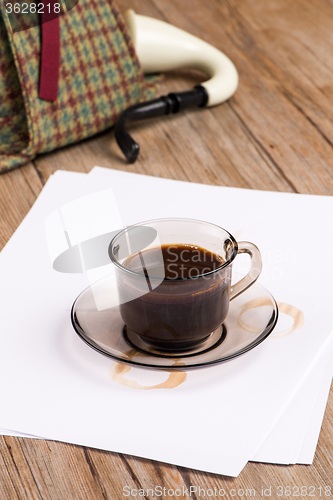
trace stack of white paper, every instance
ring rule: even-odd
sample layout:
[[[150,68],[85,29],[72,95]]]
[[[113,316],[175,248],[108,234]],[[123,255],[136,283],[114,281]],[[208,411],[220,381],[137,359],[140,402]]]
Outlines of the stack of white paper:
[[[333,245],[333,230],[327,223],[327,216],[333,209],[333,198],[327,197],[263,192],[194,184],[130,174],[96,167],[89,175],[59,171],[51,177],[28,215],[0,254],[0,302],[2,306],[0,365],[1,392],[6,404],[1,407],[0,424],[3,433],[52,439],[135,455],[183,466],[236,477],[249,460],[287,464],[312,463],[332,376],[333,320],[329,306],[333,264],[328,252]],[[136,222],[161,217],[185,217],[209,221],[227,229],[239,240],[253,241],[262,251],[264,267],[259,282],[270,291],[281,306],[282,313],[274,332],[255,349],[231,361],[207,368],[189,371],[181,384],[172,389],[137,390],[161,384],[170,374],[162,371],[131,368],[122,378],[114,379],[114,361],[94,351],[80,340],[71,326],[70,311],[75,298],[90,283],[112,271],[111,264],[83,273],[59,273],[52,268],[53,260],[69,246]],[[59,219],[67,231],[57,247],[47,231],[50,221]],[[295,312],[303,319],[296,329],[289,311]],[[244,264],[239,257],[239,272],[245,272]],[[124,379],[135,381],[137,385],[125,383]],[[71,210],[80,205],[80,212]]]

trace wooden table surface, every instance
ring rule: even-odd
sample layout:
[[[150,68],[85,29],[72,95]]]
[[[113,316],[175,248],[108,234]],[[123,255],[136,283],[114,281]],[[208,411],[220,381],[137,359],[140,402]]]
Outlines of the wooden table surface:
[[[122,12],[131,7],[138,13],[167,21],[205,40],[225,52],[235,63],[240,75],[240,85],[235,95],[225,104],[210,109],[190,111],[186,113],[135,125],[131,129],[141,148],[140,157],[135,165],[127,165],[120,153],[111,130],[83,142],[37,158],[23,167],[0,176],[0,248],[4,246],[29,210],[49,176],[58,169],[89,172],[95,165],[155,176],[217,185],[288,192],[333,195],[333,1],[326,0],[117,0]],[[227,499],[246,497],[246,489],[255,488],[256,497],[262,498],[262,488],[272,487],[271,498],[288,498],[287,493],[278,497],[278,486],[316,487],[314,498],[325,497],[325,486],[332,486],[333,442],[333,394],[331,390],[313,466],[284,466],[254,463],[248,463],[237,479],[187,469],[129,456],[49,441],[0,436],[0,499],[79,499],[100,500],[124,498],[123,487],[128,486],[137,490],[159,486],[173,489],[192,486],[208,489],[223,488]],[[182,71],[167,76],[163,85],[162,93],[179,89],[187,89],[205,79],[196,72]],[[196,493],[191,498],[209,498],[208,494]],[[176,498],[166,494],[162,498]],[[149,494],[145,498],[157,498]]]

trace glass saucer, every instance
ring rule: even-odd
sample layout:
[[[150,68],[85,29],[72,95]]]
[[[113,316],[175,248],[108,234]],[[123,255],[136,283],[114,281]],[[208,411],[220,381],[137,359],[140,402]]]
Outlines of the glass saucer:
[[[207,366],[226,361],[245,353],[257,346],[269,336],[276,324],[278,316],[278,308],[275,300],[267,290],[256,282],[246,291],[231,301],[227,318],[221,327],[211,334],[208,339],[192,351],[175,353],[171,354],[154,350],[147,344],[141,343],[134,333],[127,330],[121,318],[118,306],[102,310],[97,309],[92,287],[88,287],[78,296],[73,305],[71,315],[73,327],[82,340],[95,350],[120,362],[136,366],[173,370],[178,370]],[[95,295],[100,290],[107,289],[108,281],[114,280],[112,276],[103,279],[93,285]],[[242,278],[233,273],[234,280]]]

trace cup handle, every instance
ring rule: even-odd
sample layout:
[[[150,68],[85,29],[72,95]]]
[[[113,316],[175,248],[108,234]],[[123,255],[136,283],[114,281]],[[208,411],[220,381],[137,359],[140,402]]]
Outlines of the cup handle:
[[[249,288],[258,278],[261,272],[262,268],[262,261],[260,252],[258,248],[252,243],[243,241],[244,242],[238,242],[238,254],[246,253],[250,255],[251,259],[251,267],[247,275],[235,284],[231,286],[230,293],[230,300],[232,300],[239,295]]]

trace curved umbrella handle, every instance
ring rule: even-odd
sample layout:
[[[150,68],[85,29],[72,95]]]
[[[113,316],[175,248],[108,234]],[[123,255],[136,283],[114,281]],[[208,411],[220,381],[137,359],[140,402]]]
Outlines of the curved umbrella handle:
[[[184,68],[198,69],[209,75],[210,79],[200,84],[206,89],[208,96],[207,106],[212,106],[220,103],[231,97],[238,87],[238,73],[231,60],[219,50],[198,38],[180,29],[165,22],[145,16],[138,15],[132,10],[127,10],[124,17],[140,62],[145,73],[155,73]]]
[[[238,85],[238,74],[234,65],[228,57],[217,49],[196,37],[165,22],[145,16],[138,15],[132,10],[128,10],[125,14],[125,21],[133,42],[138,58],[145,73],[155,73],[184,68],[198,69],[208,74],[210,78],[190,91],[184,92],[172,93],[149,102],[137,104],[124,111],[116,125],[115,131],[117,143],[125,155],[129,163],[133,163],[137,158],[139,151],[139,146],[132,138],[125,129],[125,123],[145,118],[149,118],[177,112],[193,106],[212,106],[223,102],[232,96]]]

